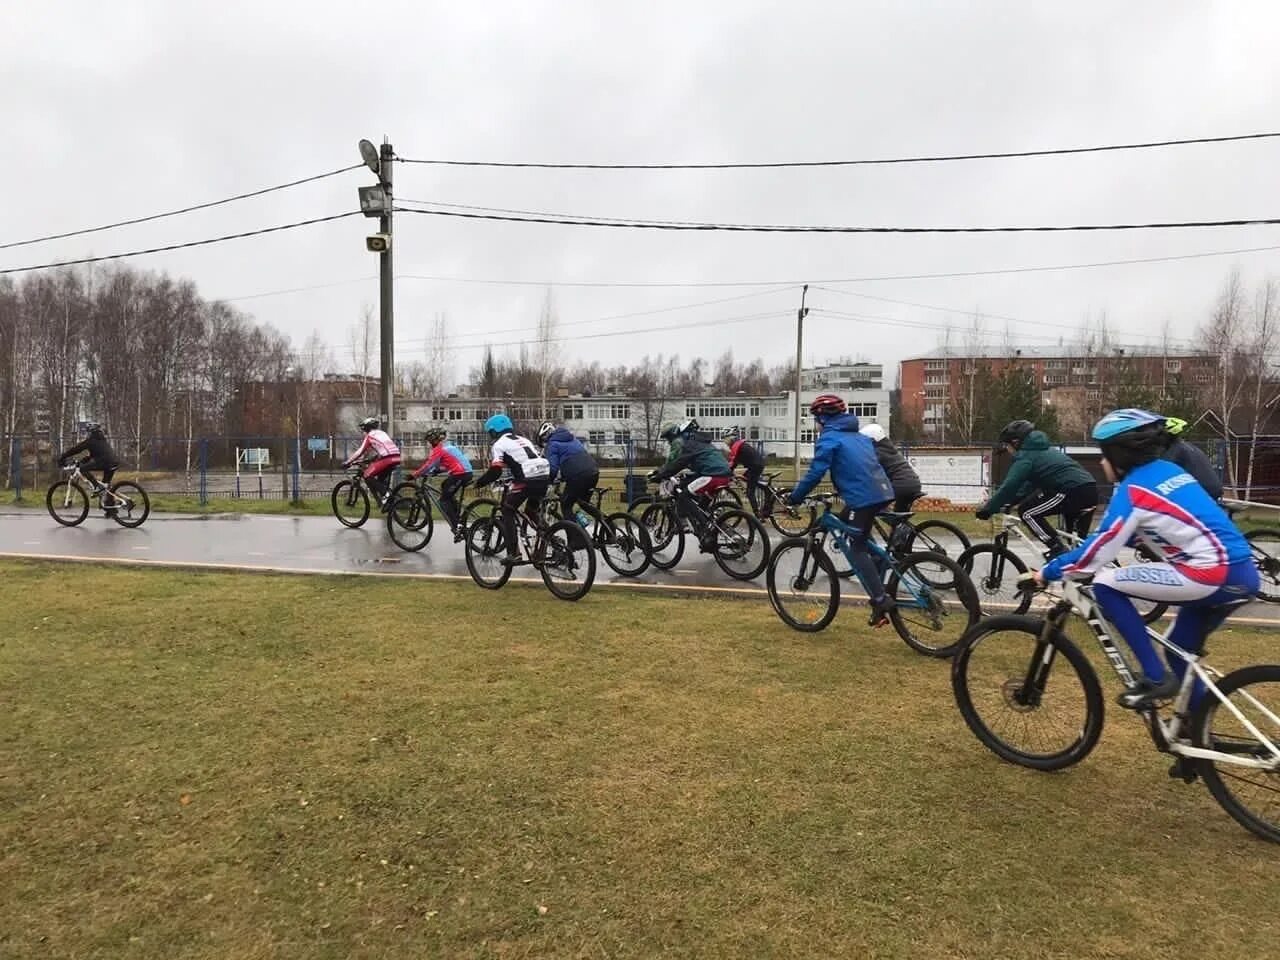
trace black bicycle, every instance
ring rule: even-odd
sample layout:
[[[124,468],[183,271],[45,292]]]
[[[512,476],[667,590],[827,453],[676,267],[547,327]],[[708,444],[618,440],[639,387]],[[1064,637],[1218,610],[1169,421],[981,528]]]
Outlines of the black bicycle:
[[[596,570],[595,553],[585,531],[575,522],[562,521],[548,526],[538,517],[531,517],[523,509],[516,511],[517,552],[514,564],[506,551],[506,535],[500,512],[487,516],[479,516],[465,528],[465,562],[474,582],[487,589],[499,589],[509,581],[514,566],[527,563],[537,569],[547,589],[559,599],[575,601],[585,596],[593,584]]]
[[[448,515],[442,505],[443,495],[440,489],[425,478],[420,478],[414,486],[414,493],[397,495],[386,513],[386,523],[389,536],[401,549],[412,552],[420,551],[431,541],[435,524],[434,517],[436,513],[443,518],[451,533],[457,534],[466,527],[461,518],[456,526],[448,520]],[[460,498],[467,484],[455,491]]]
[[[563,515],[559,494],[561,487],[557,483],[543,500],[542,520],[549,525],[562,521],[577,523],[588,531],[593,546],[611,569],[620,576],[635,577],[644,573],[652,564],[652,544],[649,533],[640,520],[623,510],[605,514],[602,510],[603,497],[610,492],[608,488],[594,487],[590,492],[594,508],[599,520],[584,512],[567,517]]]
[[[331,493],[331,509],[341,524],[349,528],[359,528],[369,519],[372,498],[384,512],[398,497],[414,494],[416,487],[413,481],[403,481],[381,497],[372,491],[362,472],[367,462],[351,465],[348,477],[336,483]]]
[[[748,512],[723,504],[717,504],[678,489],[676,479],[660,481],[658,495],[642,511],[640,521],[650,536],[652,564],[658,569],[669,570],[679,562],[685,550],[686,522],[701,551],[711,553],[718,566],[731,578],[746,581],[758,577],[769,563],[770,549],[768,535],[759,520]],[[682,512],[679,502],[685,503]]]

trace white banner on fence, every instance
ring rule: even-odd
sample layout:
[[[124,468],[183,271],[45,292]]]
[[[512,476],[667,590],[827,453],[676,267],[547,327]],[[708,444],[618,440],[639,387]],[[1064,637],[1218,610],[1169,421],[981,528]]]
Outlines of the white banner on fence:
[[[984,502],[989,497],[990,469],[989,458],[983,455],[924,454],[907,458],[920,477],[925,495],[931,497],[942,497],[959,504],[976,504]]]

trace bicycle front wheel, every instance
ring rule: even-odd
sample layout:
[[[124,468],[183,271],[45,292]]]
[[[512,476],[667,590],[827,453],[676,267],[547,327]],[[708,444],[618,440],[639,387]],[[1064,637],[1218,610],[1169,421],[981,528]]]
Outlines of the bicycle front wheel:
[[[980,604],[969,577],[955,561],[930,553],[914,553],[901,560],[895,560],[885,590],[896,605],[890,610],[890,620],[901,638],[916,652],[938,658],[947,658],[955,653],[966,632],[980,617]],[[940,587],[938,583],[948,583],[949,587]]]
[[[1058,631],[1042,642],[1045,620],[1033,617],[1010,615],[983,620],[967,635],[952,664],[952,686],[957,705],[968,727],[987,748],[1009,763],[1044,771],[1060,770],[1084,759],[1098,742],[1103,723],[1104,705],[1099,679],[1080,649]]]
[[[929,552],[956,559],[972,547],[968,537],[958,526],[946,521],[933,519],[910,525],[911,529],[904,542],[907,552]]]
[[[393,542],[403,550],[411,552],[421,551],[430,541],[433,533],[434,524],[430,504],[415,492],[413,495],[396,497],[388,511],[386,523],[388,533]]]
[[[107,501],[110,505],[110,515],[120,525],[127,528],[138,528],[148,518],[150,509],[149,498],[144,489],[136,483],[129,481],[122,481],[112,485]]]
[[[759,520],[746,511],[729,509],[718,509],[710,521],[715,537],[713,555],[716,562],[727,575],[737,580],[746,581],[756,578],[765,570],[769,560],[769,545],[767,533]]]
[[[638,519],[625,512],[616,512],[606,517],[606,523],[597,525],[597,540],[600,554],[611,569],[621,576],[634,577],[641,575],[650,566],[652,547],[648,531]]]
[[[334,486],[331,496],[331,507],[336,518],[347,528],[357,528],[364,524],[368,518],[370,510],[369,498],[363,487],[350,478],[339,482]]]
[[[540,550],[534,559],[547,589],[556,597],[564,600],[577,601],[588,593],[594,581],[596,566],[595,552],[586,533],[576,521],[562,521],[551,526],[540,539]]]
[[[466,566],[474,581],[483,588],[497,590],[510,579],[512,568],[503,562],[505,554],[505,540],[501,525],[494,517],[478,519],[466,529],[464,545]]]
[[[1227,760],[1201,759],[1196,761],[1201,778],[1219,805],[1242,826],[1266,840],[1280,843],[1280,767],[1273,752],[1228,708],[1211,692],[1206,692],[1192,717],[1192,737],[1196,746],[1251,760],[1270,761],[1268,769],[1233,764]],[[1231,705],[1273,745],[1280,744],[1280,665],[1257,665],[1233,671],[1217,683],[1218,689]]]
[[[477,519],[492,519],[496,517],[500,508],[499,502],[491,498],[477,498],[466,505],[460,516],[460,525],[463,530],[468,529]]]
[[[781,620],[793,629],[804,632],[817,632],[827,627],[834,618],[839,606],[839,582],[828,556],[808,538],[791,538],[781,542],[771,555],[766,576],[766,586],[771,604]]]
[[[640,521],[647,531],[651,541],[652,551],[651,556],[653,566],[661,570],[670,570],[679,562],[684,551],[684,534],[674,501],[666,500],[652,503],[645,507],[640,516]]]
[[[789,489],[778,490],[777,499],[765,494],[769,522],[782,537],[801,537],[810,533],[817,522],[817,508],[812,505],[789,506],[786,501],[790,493]]]
[[[1280,530],[1272,529],[1258,529],[1247,532],[1245,536],[1250,546],[1254,561],[1258,568],[1261,586],[1257,599],[1270,603],[1280,603]]]
[[[1008,548],[1001,548],[991,542],[969,548],[959,557],[958,564],[968,573],[979,598],[982,614],[986,616],[993,616],[1010,613],[1020,615],[1026,613],[1031,603],[1031,594],[1018,589],[1018,580],[1028,569],[1026,563]]]
[[[89,508],[89,498],[82,488],[63,479],[51,485],[47,491],[46,504],[49,514],[60,525],[71,527],[78,525],[86,518]]]

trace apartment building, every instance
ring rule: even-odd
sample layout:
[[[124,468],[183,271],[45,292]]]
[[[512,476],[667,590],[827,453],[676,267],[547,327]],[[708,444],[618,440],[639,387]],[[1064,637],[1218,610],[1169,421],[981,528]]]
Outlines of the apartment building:
[[[856,362],[845,361],[807,369],[801,371],[801,391],[834,392],[864,390],[879,390],[883,388],[883,365],[860,361]]]
[[[1029,368],[1042,391],[1042,401],[1057,408],[1065,428],[1068,420],[1087,419],[1099,406],[1109,403],[1108,390],[1123,378],[1136,379],[1151,386],[1189,385],[1196,388],[1211,383],[1219,361],[1214,355],[1191,351],[1171,351],[1135,346],[1114,347],[1105,352],[1088,352],[1067,347],[1014,349],[998,348],[963,353],[942,348],[900,362],[901,416],[909,422],[920,424],[926,436],[944,438],[948,424],[954,424],[972,386],[980,363],[988,366],[995,377],[1014,365]]]

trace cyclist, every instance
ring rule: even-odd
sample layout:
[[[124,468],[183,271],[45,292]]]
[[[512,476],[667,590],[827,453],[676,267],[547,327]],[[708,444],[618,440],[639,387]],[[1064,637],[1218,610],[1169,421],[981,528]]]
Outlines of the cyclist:
[[[575,507],[580,507],[599,523],[603,524],[603,516],[591,501],[591,492],[599,483],[599,467],[583,443],[565,426],[558,427],[549,421],[540,424],[536,437],[550,466],[550,480],[554,483],[558,476],[564,483],[560,499],[562,516],[567,520],[576,515]]]
[[[869,424],[862,427],[859,432],[873,441],[878,461],[891,481],[894,493],[894,511],[900,513],[910,512],[913,503],[921,497],[923,492],[920,478],[912,466],[888,437],[884,428],[877,424]]]
[[[859,419],[848,411],[844,399],[824,393],[810,403],[810,413],[820,430],[814,449],[814,457],[809,470],[792,491],[788,503],[797,506],[829,470],[838,494],[845,504],[839,515],[842,522],[853,529],[849,541],[856,570],[871,595],[870,625],[879,626],[885,623],[894,604],[884,591],[883,576],[867,547],[867,541],[876,515],[894,499],[893,485],[878,461],[873,441],[859,432]]]
[[[368,417],[360,421],[359,426],[364,435],[361,446],[343,462],[343,467],[347,468],[358,461],[368,452],[369,458],[362,472],[364,479],[376,496],[381,507],[386,508],[389,489],[389,474],[402,462],[399,448],[389,435],[381,429],[380,420],[376,417]]]
[[[1063,451],[1051,448],[1048,437],[1029,421],[1019,419],[1008,423],[998,436],[997,449],[1007,449],[1014,453],[1014,460],[1003,482],[984,506],[974,513],[982,521],[1016,501],[1020,517],[1037,538],[1045,544],[1050,559],[1065,549],[1055,530],[1044,521],[1046,516],[1060,514],[1068,531],[1080,537],[1087,535],[1098,500],[1097,486],[1092,476]]]
[[[1140,663],[1144,676],[1137,690],[1123,692],[1117,700],[1123,708],[1143,709],[1174,695],[1179,689],[1186,662],[1172,656],[1167,671],[1132,601],[1132,597],[1181,605],[1168,639],[1184,650],[1198,654],[1207,636],[1226,619],[1222,604],[1255,596],[1261,586],[1248,543],[1222,509],[1187,471],[1161,457],[1167,446],[1165,418],[1145,410],[1123,409],[1106,414],[1095,426],[1091,435],[1103,450],[1102,466],[1108,480],[1117,484],[1098,532],[1078,547],[1050,561],[1035,577],[1040,583],[1092,574],[1095,598],[1107,618],[1121,634]],[[1122,567],[1105,566],[1127,543],[1136,539],[1165,560]]]
[[[681,444],[680,437],[680,426],[673,422],[668,422],[663,424],[659,433],[659,438],[667,442],[668,450],[665,462],[669,464],[679,456]]]
[[[647,478],[652,482],[658,482],[688,469],[691,475],[677,488],[676,505],[681,516],[692,524],[696,515],[691,497],[703,499],[703,510],[710,510],[712,498],[717,491],[728,486],[732,479],[732,471],[724,455],[712,445],[709,437],[700,431],[698,421],[689,418],[677,428],[676,435],[671,443],[675,453],[663,467],[649,473]],[[700,548],[704,551],[712,548],[717,532],[709,526],[700,536]]]
[[[1169,416],[1165,421],[1169,444],[1162,458],[1174,463],[1193,476],[1196,480],[1214,500],[1221,500],[1224,490],[1222,479],[1205,454],[1197,447],[1180,438],[1189,426],[1185,420]]]
[[[427,459],[412,475],[414,479],[443,472],[448,475],[442,483],[440,503],[446,519],[454,533],[454,542],[461,542],[464,538],[464,531],[459,527],[460,505],[459,500],[464,489],[473,480],[473,470],[469,459],[456,444],[446,442],[447,432],[444,428],[431,428],[425,435],[426,441],[433,448]]]
[[[65,465],[73,457],[85,451],[90,455],[78,464],[83,475],[96,489],[98,482],[89,471],[94,470],[102,470],[102,485],[109,488],[113,477],[119,466],[119,460],[109,444],[101,427],[97,422],[85,421],[80,424],[84,439],[58,455],[59,466]],[[103,508],[110,516],[114,511],[109,498],[103,502]]]
[[[523,505],[527,516],[537,525],[539,511],[550,482],[550,469],[548,461],[542,457],[527,439],[516,434],[510,416],[499,413],[489,417],[483,425],[493,443],[489,469],[476,480],[477,489],[486,487],[500,476],[508,468],[514,481],[502,499],[500,509],[506,553],[505,565],[514,566],[524,562],[520,555],[517,537],[516,511]]]
[[[721,439],[729,448],[728,460],[731,470],[739,466],[743,467],[743,478],[746,484],[747,497],[753,512],[759,516],[758,490],[765,466],[764,459],[757,447],[746,440],[739,428],[731,428],[723,434]]]

